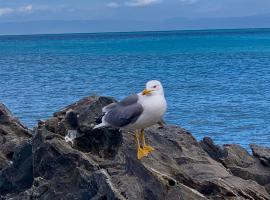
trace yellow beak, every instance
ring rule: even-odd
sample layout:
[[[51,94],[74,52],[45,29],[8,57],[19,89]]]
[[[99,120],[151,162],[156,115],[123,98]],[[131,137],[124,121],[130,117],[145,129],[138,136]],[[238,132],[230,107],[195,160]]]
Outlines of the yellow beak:
[[[144,89],[142,93],[142,95],[144,95],[151,94],[152,90],[150,90]]]

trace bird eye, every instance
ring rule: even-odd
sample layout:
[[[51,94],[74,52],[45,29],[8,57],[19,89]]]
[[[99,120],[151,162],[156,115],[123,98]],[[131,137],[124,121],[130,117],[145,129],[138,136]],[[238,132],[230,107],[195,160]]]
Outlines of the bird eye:
[[[156,85],[154,86],[153,87],[153,88],[157,88],[157,85]]]

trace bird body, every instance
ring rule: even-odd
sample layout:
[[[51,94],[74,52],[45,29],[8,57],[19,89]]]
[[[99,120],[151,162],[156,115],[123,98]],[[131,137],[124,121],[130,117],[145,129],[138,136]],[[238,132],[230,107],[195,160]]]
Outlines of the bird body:
[[[102,109],[105,114],[102,118],[102,122],[94,127],[94,129],[108,126],[130,131],[141,130],[141,137],[143,141],[143,148],[141,148],[140,141],[137,131],[135,134],[138,147],[137,157],[140,159],[145,156],[149,153],[155,149],[145,144],[144,135],[144,129],[157,123],[161,121],[166,111],[167,107],[166,98],[165,100],[163,88],[160,82],[155,80],[153,80],[146,83],[146,88],[143,92],[136,94],[131,95],[119,102],[110,104]]]

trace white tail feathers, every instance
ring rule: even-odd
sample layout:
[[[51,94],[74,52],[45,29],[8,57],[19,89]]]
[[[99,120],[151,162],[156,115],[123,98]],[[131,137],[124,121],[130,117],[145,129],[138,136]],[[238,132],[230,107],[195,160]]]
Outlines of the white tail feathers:
[[[105,121],[105,117],[107,113],[108,112],[117,105],[116,103],[112,103],[102,108],[102,111],[104,115],[103,115],[102,119],[102,123],[95,125],[93,129],[101,128],[102,127],[106,127],[110,125]]]
[[[95,129],[107,126],[103,121],[102,123],[95,125],[93,129]]]
[[[117,105],[116,103],[112,103],[102,108],[102,112],[105,113],[109,112],[109,111]]]

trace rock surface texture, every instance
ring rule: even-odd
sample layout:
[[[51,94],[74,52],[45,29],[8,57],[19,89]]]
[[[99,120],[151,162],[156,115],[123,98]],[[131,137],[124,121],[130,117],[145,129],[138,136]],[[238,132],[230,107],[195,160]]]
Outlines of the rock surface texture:
[[[0,103],[0,170],[4,168],[5,166],[9,165],[13,155],[15,151],[18,147],[20,143],[27,139],[32,137],[32,133],[15,118],[5,105]]]
[[[102,108],[115,100],[111,98],[94,96],[85,98],[55,113],[53,117],[44,122],[40,122],[34,130],[32,140],[30,131],[20,124],[3,105],[1,105],[0,120],[0,137],[14,134],[19,137],[16,146],[7,146],[0,150],[0,166],[2,166],[0,174],[0,199],[18,200],[25,199],[71,199],[86,200],[91,199],[95,200],[116,199],[122,200],[126,199],[133,200],[200,200],[212,199],[239,200],[243,199],[258,200],[270,200],[269,189],[270,182],[269,149],[251,144],[253,155],[249,154],[246,150],[237,145],[226,145],[222,147],[214,144],[210,138],[205,138],[199,142],[187,131],[176,126],[166,125],[162,127],[154,126],[146,130],[146,141],[157,150],[141,160],[136,159],[136,146],[133,133],[125,132],[110,128],[93,130],[93,126],[98,123],[102,114]],[[71,143],[66,142],[64,137],[69,134],[80,136]],[[8,151],[13,152],[10,157]]]

